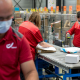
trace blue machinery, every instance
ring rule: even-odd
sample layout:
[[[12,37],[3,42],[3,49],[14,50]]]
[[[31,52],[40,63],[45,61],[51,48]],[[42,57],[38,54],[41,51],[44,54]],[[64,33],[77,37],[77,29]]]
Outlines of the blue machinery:
[[[80,73],[72,74],[71,73],[71,69],[69,69],[68,73],[64,68],[64,73],[59,74],[59,66],[57,67],[56,68],[55,63],[56,62],[52,63],[52,61],[51,61],[47,58],[46,57],[42,58],[41,57],[39,54],[36,60],[35,59],[36,68],[38,72],[40,75],[39,74],[39,79],[44,78],[48,78],[55,77],[57,79],[55,80],[60,80],[58,79],[63,80],[67,80],[67,77],[69,77],[69,80],[71,80],[71,77],[79,77],[80,75]],[[50,65],[48,64],[53,64],[55,67],[55,71],[53,72],[46,68]],[[44,75],[40,72],[42,72],[41,69],[43,68],[50,72],[52,74]],[[61,77],[62,75],[63,77],[64,78]],[[63,69],[63,68],[62,67],[62,69]]]

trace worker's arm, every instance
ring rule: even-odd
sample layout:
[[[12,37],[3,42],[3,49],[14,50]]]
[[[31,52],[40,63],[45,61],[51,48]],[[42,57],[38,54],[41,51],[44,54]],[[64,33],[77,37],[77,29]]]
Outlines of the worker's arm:
[[[75,30],[76,23],[75,23],[70,30],[67,31],[66,34],[69,33],[70,35],[74,34]]]
[[[23,36],[19,46],[20,46],[19,60],[19,62],[21,65],[21,69],[24,75],[25,79],[26,80],[40,80],[38,78],[38,74],[36,70],[32,56],[30,49],[30,46],[26,38]]]
[[[71,29],[66,32],[66,38],[70,33],[70,35],[74,34],[75,30],[75,28],[76,22],[72,27]]]
[[[36,70],[33,60],[30,60],[30,61],[22,63],[21,66],[21,68],[25,78],[25,80],[39,80],[37,71]]]
[[[44,42],[40,42],[39,45],[41,45],[43,47],[52,47],[54,46],[50,45],[47,43],[43,41]]]

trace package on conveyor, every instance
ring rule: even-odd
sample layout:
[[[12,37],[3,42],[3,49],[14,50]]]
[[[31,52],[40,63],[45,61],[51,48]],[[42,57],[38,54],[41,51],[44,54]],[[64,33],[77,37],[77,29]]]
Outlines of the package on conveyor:
[[[56,49],[53,47],[48,47],[44,48],[38,44],[36,47],[36,52],[39,53],[51,53],[56,52]]]
[[[74,63],[78,63],[79,61],[79,55],[67,54],[65,57],[65,62],[68,63],[72,63],[70,64]]]
[[[79,61],[79,55],[76,54],[79,53],[80,53],[80,48],[76,47],[69,47],[65,48],[60,48],[61,51],[67,53],[68,53],[65,57],[65,62],[68,63],[78,63]]]

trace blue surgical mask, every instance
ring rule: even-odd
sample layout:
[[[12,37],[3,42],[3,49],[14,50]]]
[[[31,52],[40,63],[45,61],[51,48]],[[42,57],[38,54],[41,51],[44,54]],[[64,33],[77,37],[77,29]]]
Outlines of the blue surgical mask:
[[[12,23],[12,19],[11,19],[7,21],[0,21],[0,33],[6,33],[9,29]]]

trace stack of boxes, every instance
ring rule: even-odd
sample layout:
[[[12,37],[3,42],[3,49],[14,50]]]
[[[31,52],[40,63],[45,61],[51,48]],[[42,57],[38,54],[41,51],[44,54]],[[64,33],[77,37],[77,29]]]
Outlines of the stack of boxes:
[[[20,25],[23,21],[23,18],[21,18],[21,14],[20,13],[19,8],[15,7],[14,17],[15,19],[15,30],[17,28],[18,29]]]

